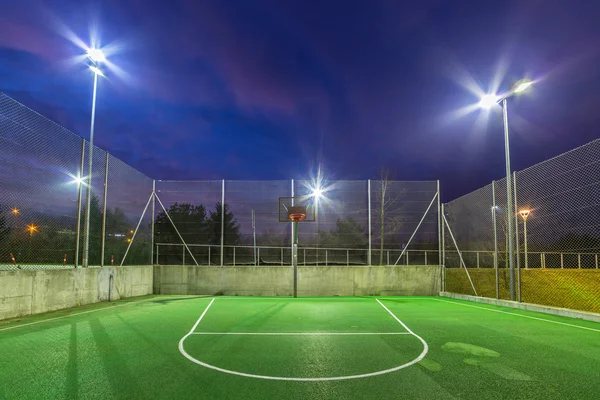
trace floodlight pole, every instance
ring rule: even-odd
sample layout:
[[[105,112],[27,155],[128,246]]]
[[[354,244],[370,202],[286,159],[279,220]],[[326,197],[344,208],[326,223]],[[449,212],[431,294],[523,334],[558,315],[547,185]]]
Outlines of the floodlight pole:
[[[91,197],[92,173],[94,137],[95,118],[96,100],[97,93],[98,73],[94,70],[94,79],[91,116],[89,149],[88,154],[88,169],[86,193],[86,204],[84,220],[84,235],[83,256],[82,267],[88,267],[89,259],[90,213]]]
[[[513,214],[514,216],[512,189],[511,169],[510,162],[509,135],[508,124],[507,98],[502,98],[503,119],[505,146],[506,181],[507,193],[507,217],[508,253],[507,255],[509,263],[510,277],[510,297],[513,302],[516,298],[515,288],[514,247],[514,225]]]

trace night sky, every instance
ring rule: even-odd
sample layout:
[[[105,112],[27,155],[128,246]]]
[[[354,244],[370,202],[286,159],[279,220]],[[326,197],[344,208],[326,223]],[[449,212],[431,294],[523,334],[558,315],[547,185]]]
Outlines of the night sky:
[[[308,178],[320,164],[327,179],[377,179],[380,168],[388,168],[396,180],[441,180],[444,202],[504,176],[504,149],[500,109],[487,113],[469,106],[478,103],[478,93],[508,90],[515,81],[524,77],[537,81],[528,93],[509,101],[513,169],[521,169],[597,138],[600,132],[600,2],[586,0],[492,1],[427,0],[413,1],[282,1],[191,1],[109,0],[98,2],[57,0],[45,1],[0,1],[0,90],[86,138],[88,134],[93,76],[79,57],[94,37],[104,48],[110,61],[98,92],[96,144],[154,179],[235,179],[242,180]]]

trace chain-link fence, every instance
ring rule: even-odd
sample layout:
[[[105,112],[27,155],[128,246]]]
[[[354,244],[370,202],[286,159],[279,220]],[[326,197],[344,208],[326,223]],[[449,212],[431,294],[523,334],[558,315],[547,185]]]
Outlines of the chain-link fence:
[[[495,182],[445,205],[445,215],[448,223],[445,232],[446,291],[506,299],[510,299],[511,272],[507,257],[507,218],[515,218],[515,246],[514,283],[517,300],[532,303],[596,312],[600,312],[600,139],[519,172],[513,174],[515,215],[506,215],[506,180]]]
[[[310,196],[315,186],[315,182],[300,180],[283,181],[156,181],[156,192],[159,205],[155,228],[155,263],[166,265],[286,265],[291,264],[291,224],[278,222],[278,198]],[[439,265],[438,226],[438,182],[403,182],[387,181],[331,181],[323,184],[323,196],[313,204],[315,221],[299,223],[299,265],[395,265]]]
[[[104,265],[121,263],[129,247],[126,264],[148,264],[151,260],[150,213],[140,227],[133,242],[133,234],[147,200],[152,193],[152,180],[98,148],[94,148],[91,179],[89,216],[90,223],[89,236],[84,230],[84,217],[86,206],[87,171],[89,143],[80,137],[22,105],[4,94],[0,94],[0,269],[26,269],[71,268],[82,263],[85,241],[89,237],[89,266],[101,266],[101,255],[104,250]]]

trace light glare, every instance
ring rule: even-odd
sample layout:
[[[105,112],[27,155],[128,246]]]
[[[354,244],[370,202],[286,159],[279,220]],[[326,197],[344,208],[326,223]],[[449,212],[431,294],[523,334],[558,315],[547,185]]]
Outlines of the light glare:
[[[92,48],[91,48],[87,50],[87,56],[93,61],[97,63],[103,62],[107,61],[103,53],[100,49]]]
[[[323,190],[321,188],[317,187],[318,188],[314,188],[312,192],[312,196],[317,199],[321,198],[323,194]]]
[[[493,94],[487,94],[482,97],[479,103],[479,107],[483,108],[488,109],[492,107],[496,104],[498,100],[498,96]]]

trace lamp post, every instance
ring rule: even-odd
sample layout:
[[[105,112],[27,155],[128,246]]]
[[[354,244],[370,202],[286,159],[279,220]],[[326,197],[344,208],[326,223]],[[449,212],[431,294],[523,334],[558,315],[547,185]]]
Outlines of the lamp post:
[[[84,220],[84,233],[83,256],[82,267],[88,267],[89,259],[90,213],[91,196],[92,174],[94,135],[96,100],[98,76],[104,76],[100,68],[101,63],[107,60],[100,49],[90,48],[87,52],[87,56],[89,60],[89,67],[94,74],[93,92],[90,129],[90,138],[88,156],[88,170],[86,192],[86,204]]]
[[[527,209],[523,210],[522,209],[519,213],[523,219],[524,233],[524,249],[525,265],[525,269],[529,268],[528,267],[528,251],[527,230],[527,219],[530,214],[531,210]]]
[[[507,219],[508,251],[507,251],[509,263],[510,275],[510,296],[513,301],[516,299],[515,278],[514,231],[514,222],[512,216],[514,215],[512,185],[510,161],[510,154],[507,105],[507,99],[526,90],[533,82],[527,80],[523,80],[516,83],[510,91],[502,95],[498,96],[494,94],[482,96],[479,106],[483,108],[490,108],[500,102],[503,112],[503,124],[504,130],[505,152],[506,181],[507,193]]]

